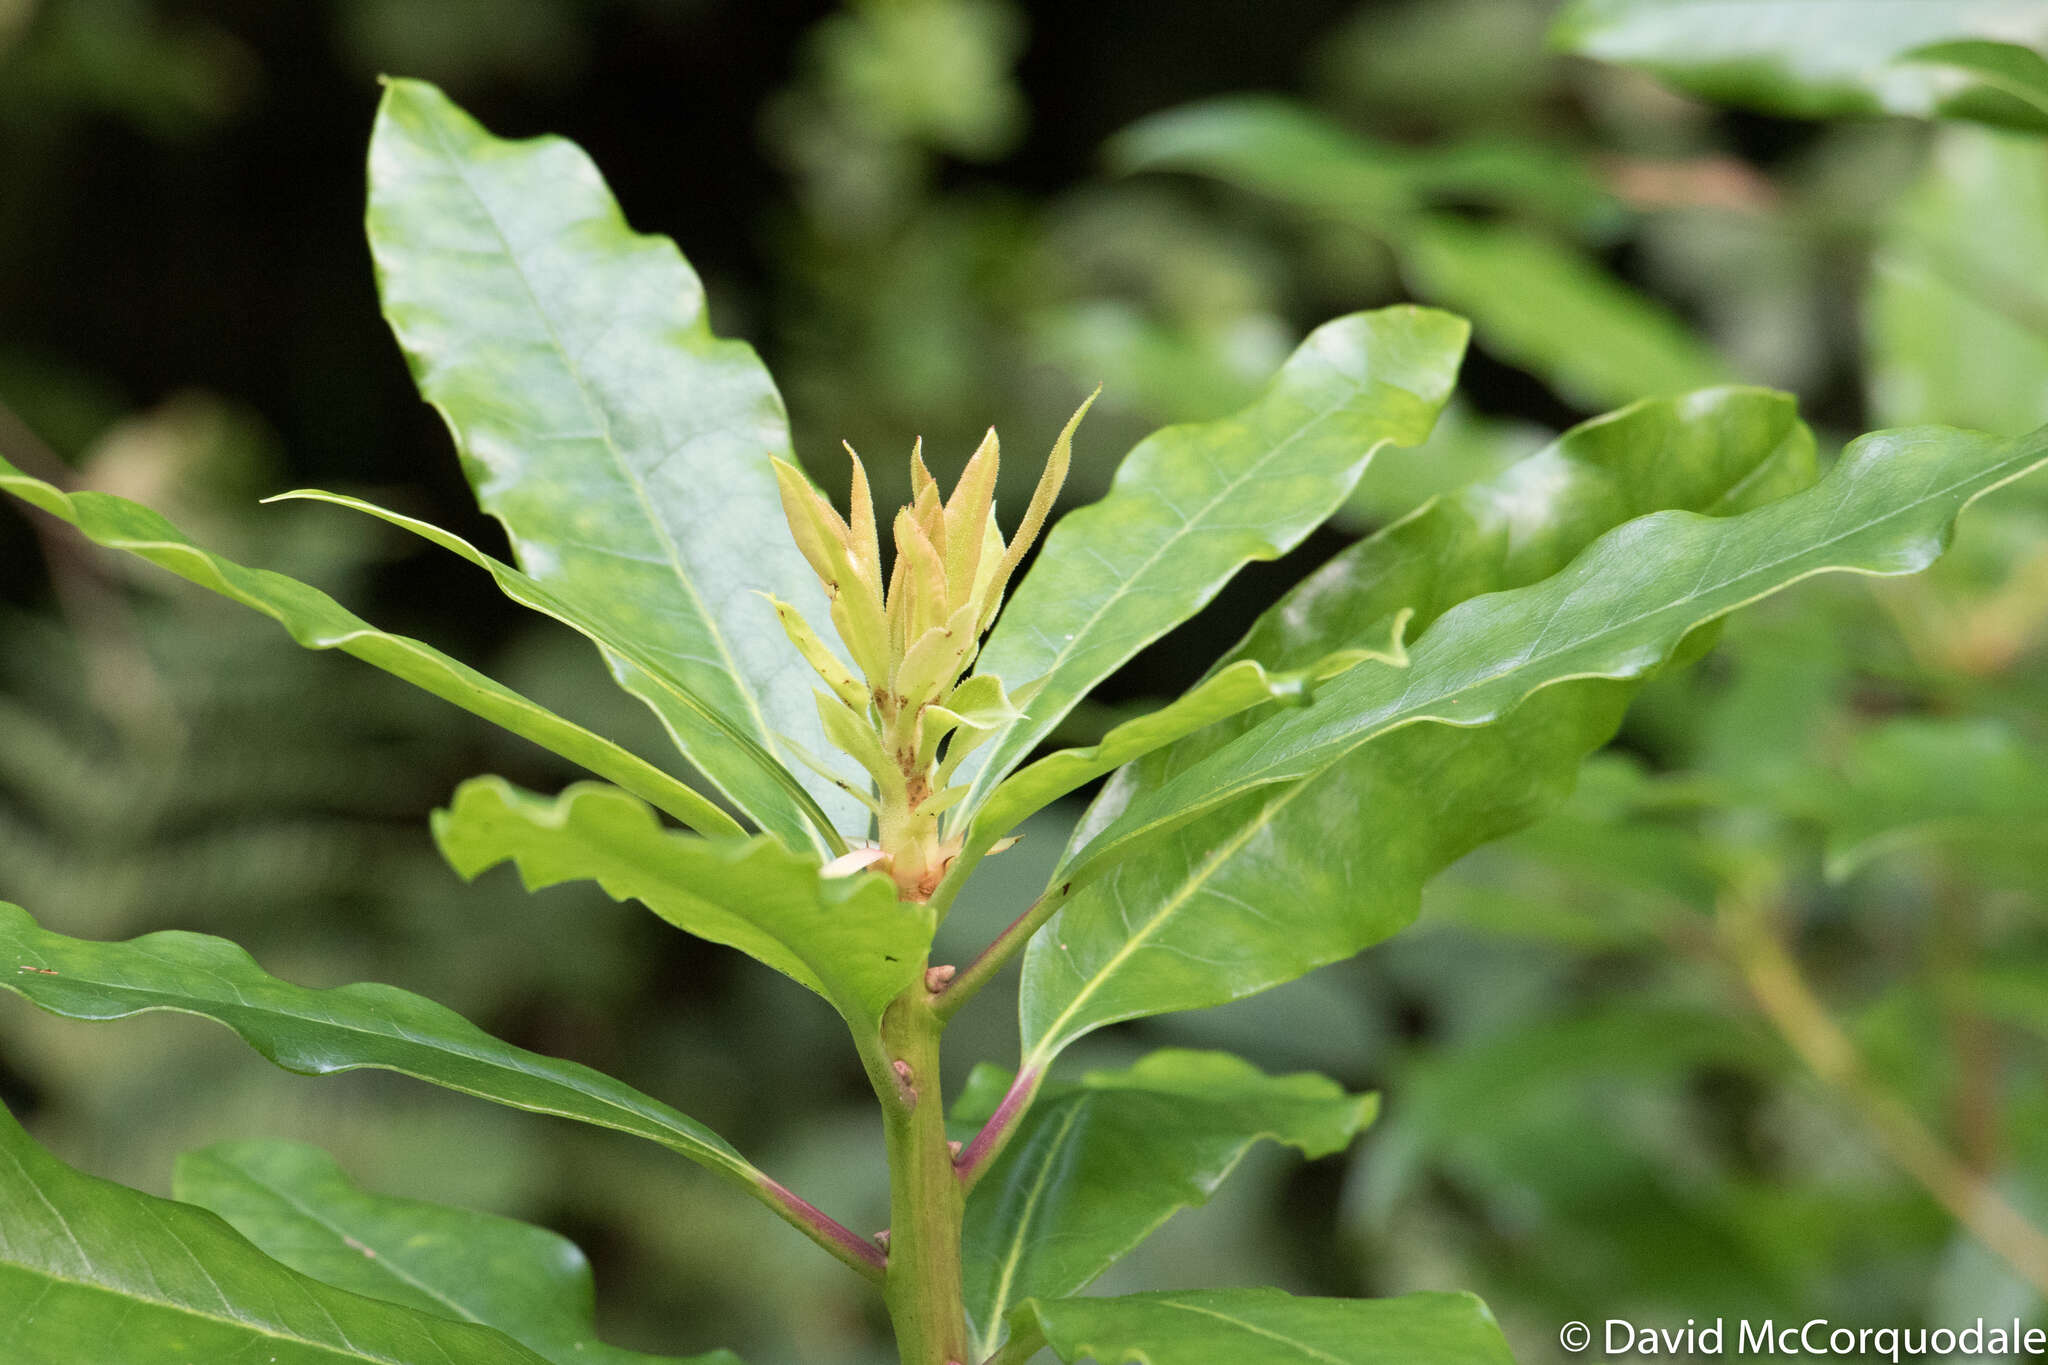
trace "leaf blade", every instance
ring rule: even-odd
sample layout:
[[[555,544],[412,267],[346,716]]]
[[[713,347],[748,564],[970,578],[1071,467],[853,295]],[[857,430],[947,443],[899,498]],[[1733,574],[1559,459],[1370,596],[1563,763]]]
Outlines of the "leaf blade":
[[[1513,1365],[1513,1358],[1490,1313],[1474,1295],[1422,1293],[1382,1300],[1297,1298],[1274,1289],[1234,1289],[1032,1301],[1017,1309],[1018,1323],[1040,1330],[1062,1360],[1132,1361],[1155,1365],[1377,1365]]]
[[[782,401],[750,347],[711,335],[700,282],[669,240],[633,234],[590,159],[563,139],[498,140],[427,83],[389,80],[372,137],[368,227],[384,308],[424,395],[446,419],[481,505],[507,527],[519,562],[537,579],[581,603],[605,603],[614,632],[658,654],[682,683],[761,750],[775,756],[781,732],[807,743],[817,738],[804,671],[752,589],[770,592],[821,621],[825,601],[782,522],[769,456],[790,454]],[[765,826],[795,841],[806,823],[780,783],[729,737],[607,650],[616,678],[660,715],[693,763]],[[815,796],[838,821],[858,818],[840,793],[820,783]]]
[[[979,671],[997,674],[1013,692],[1025,681],[1043,679],[1020,720],[999,732],[969,764],[979,764],[967,807],[975,807],[1096,682],[1208,601],[1243,564],[1286,552],[1340,505],[1378,446],[1424,440],[1449,393],[1467,333],[1462,321],[1432,310],[1398,306],[1327,323],[1302,344],[1261,399],[1232,418],[1157,432],[1131,451],[1106,497],[1061,519],[1007,606],[983,652]]]
[[[112,495],[93,492],[68,493],[24,474],[0,457],[0,489],[71,524],[96,544],[131,554],[275,620],[304,648],[341,650],[576,763],[637,794],[693,828],[716,834],[740,834],[740,826],[717,805],[645,760],[542,707],[474,669],[417,640],[377,630],[319,590],[274,572],[249,568],[199,548],[154,510]]]
[[[1551,581],[1460,603],[1417,643],[1399,695],[1337,679],[1301,717],[1275,717],[1258,737],[1244,736],[1136,804],[1081,855],[1090,862],[1154,830],[1263,786],[1310,777],[1378,734],[1412,723],[1484,725],[1546,686],[1579,678],[1621,681],[1641,677],[1671,655],[1692,630],[1813,574],[1842,570],[1884,576],[1917,572],[1945,549],[1956,517],[1975,499],[2048,463],[2048,428],[2008,443],[1957,430],[1921,428],[1870,434],[1853,444],[1829,476],[1813,489],[1726,521],[1679,511],[1654,513],[1615,528]],[[1513,635],[1511,615],[1528,611],[1545,620],[1534,641],[1519,650],[1489,642],[1497,635]],[[1603,590],[1647,557],[1663,570],[1648,591]]]
[[[438,1004],[391,986],[364,982],[325,990],[301,987],[266,974],[248,953],[223,938],[166,930],[119,943],[74,939],[43,929],[20,907],[0,901],[0,987],[55,1015],[98,1022],[163,1010],[194,1014],[223,1024],[276,1065],[299,1074],[322,1075],[360,1069],[388,1070],[517,1109],[568,1118],[646,1138],[742,1184],[759,1197],[767,1178],[706,1126],[612,1078],[576,1063],[534,1054],[504,1043]]]
[[[969,1196],[963,1238],[967,1304],[979,1355],[991,1352],[1013,1306],[1028,1298],[1063,1298],[1080,1290],[1182,1208],[1203,1204],[1258,1141],[1275,1140],[1315,1159],[1343,1149],[1377,1112],[1376,1098],[1347,1094],[1334,1082],[1309,1074],[1272,1078],[1229,1054],[1164,1049],[1123,1070],[1090,1072],[1077,1085],[1043,1090],[1009,1146]]]
[[[736,1357],[724,1351],[683,1358],[659,1357],[609,1346],[597,1341],[593,1322],[594,1290],[589,1264],[575,1244],[541,1227],[450,1206],[372,1195],[351,1184],[332,1157],[318,1148],[282,1141],[223,1142],[179,1156],[173,1183],[178,1200],[210,1210],[283,1266],[337,1288],[459,1321],[489,1326],[556,1365],[736,1365]]]
[[[12,1115],[0,1107],[0,1305],[0,1353],[18,1365],[75,1365],[82,1360],[117,1361],[122,1365],[188,1365],[192,1360],[262,1359],[292,1365],[544,1365],[541,1358],[497,1332],[334,1289],[271,1260],[211,1213],[103,1181],[71,1168],[32,1142]]]
[[[552,799],[521,791],[498,778],[478,778],[465,783],[432,822],[436,839],[456,871],[469,878],[502,861],[514,861],[530,889],[581,878],[594,880],[615,899],[637,898],[663,918],[692,934],[736,947],[824,996],[858,1027],[874,1028],[889,1002],[920,979],[934,924],[929,907],[897,899],[889,879],[872,874],[820,879],[816,855],[793,853],[771,839],[715,843],[662,829],[647,806],[615,789],[579,783]]]
[[[2048,128],[2040,110],[2016,99],[1989,103],[1903,61],[1916,49],[1956,40],[1981,39],[2038,45],[2048,41],[2048,20],[2028,0],[1954,0],[1940,5],[1912,0],[1866,0],[1851,6],[1820,0],[1775,0],[1731,5],[1725,0],[1576,0],[1561,12],[1552,29],[1552,45],[1583,56],[1641,67],[1679,88],[1703,97],[1805,118],[1891,113],[1919,117],[1970,117],[2040,131]]]
[[[1565,684],[1525,705],[1508,722],[1469,730],[1427,726],[1388,734],[1315,781],[1252,796],[1201,818],[1125,865],[1119,879],[1081,888],[1026,950],[1020,1005],[1027,1051],[1040,1065],[1080,1034],[1115,1019],[1236,999],[1350,955],[1402,928],[1415,913],[1424,881],[1470,848],[1524,824],[1563,797],[1580,759],[1610,736],[1628,696],[1618,684]],[[1445,497],[1339,554],[1267,612],[1233,655],[1291,668],[1369,632],[1396,610],[1413,610],[1424,634],[1451,606],[1477,595],[1543,581],[1608,528],[1665,505],[1729,513],[1811,483],[1815,449],[1788,396],[1734,388],[1643,403],[1580,426],[1492,478]],[[1076,831],[1072,848],[1082,849],[1131,804],[1244,732],[1227,721],[1120,771]],[[1162,912],[1159,951],[1140,944],[1127,921]],[[1290,887],[1285,916],[1276,915],[1274,886]],[[1359,812],[1380,813],[1371,840]]]

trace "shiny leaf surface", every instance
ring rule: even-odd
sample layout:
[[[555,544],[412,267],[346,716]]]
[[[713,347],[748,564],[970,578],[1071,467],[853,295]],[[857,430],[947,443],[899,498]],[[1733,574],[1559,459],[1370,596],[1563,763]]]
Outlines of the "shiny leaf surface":
[[[655,710],[694,764],[766,828],[795,845],[809,842],[801,806],[753,750],[776,754],[778,733],[822,748],[806,672],[757,589],[825,620],[823,596],[784,527],[769,458],[791,451],[783,404],[752,348],[711,335],[701,283],[670,240],[632,233],[594,165],[562,139],[497,140],[431,85],[389,81],[370,149],[369,233],[385,311],[423,394],[445,417],[481,506],[505,524],[519,563],[537,579],[651,653],[724,723],[716,724],[610,649],[614,675]],[[859,818],[845,796],[818,779],[816,799],[842,823]]]
[[[0,457],[0,488],[74,525],[96,544],[130,553],[276,620],[305,648],[342,650],[589,769],[646,799],[683,822],[708,833],[739,833],[739,826],[717,806],[646,761],[546,709],[422,642],[376,630],[319,590],[276,573],[245,567],[199,548],[155,511],[113,495],[91,492],[69,494],[22,473]]]
[[[1083,887],[1027,949],[1021,1005],[1030,1066],[1043,1063],[1074,1037],[1110,1020],[1228,1001],[1291,979],[1397,932],[1414,916],[1423,883],[1469,849],[1529,822],[1567,792],[1580,759],[1609,737],[1629,694],[1622,684],[1592,681],[1551,688],[1494,725],[1471,729],[1433,726],[1388,733],[1312,781],[1250,796],[1178,829],[1092,886]],[[1811,482],[1814,446],[1786,396],[1736,388],[1644,403],[1572,429],[1551,446],[1345,550],[1267,612],[1235,655],[1295,667],[1374,630],[1397,611],[1414,610],[1413,630],[1423,633],[1460,601],[1545,580],[1609,528],[1665,506],[1722,514],[1760,503]],[[1227,721],[1122,771],[1075,833],[1080,848],[1132,804],[1244,731]]]
[[[470,1210],[369,1194],[352,1185],[332,1157],[319,1149],[286,1141],[222,1143],[180,1156],[174,1176],[176,1198],[215,1212],[262,1251],[293,1270],[336,1288],[458,1321],[492,1327],[554,1365],[685,1365],[681,1360],[612,1348],[595,1339],[593,1280],[588,1262],[576,1245],[546,1229]],[[689,1357],[695,1365],[738,1365],[729,1352]]]
[[[1301,345],[1260,400],[1231,418],[1159,431],[1130,451],[1104,499],[1069,514],[1055,526],[992,633],[978,669],[1000,676],[1011,689],[1042,678],[1023,719],[1004,728],[968,764],[979,767],[968,808],[976,807],[1086,693],[1147,644],[1199,610],[1245,563],[1283,555],[1341,505],[1377,448],[1388,443],[1413,445],[1426,438],[1450,390],[1467,334],[1462,321],[1433,310],[1398,307],[1344,318],[1322,326]]]
[[[449,862],[466,878],[504,861],[514,862],[530,890],[578,879],[593,880],[614,899],[636,899],[684,931],[737,948],[825,996],[852,1022],[872,1028],[891,999],[918,980],[933,932],[930,907],[898,900],[888,879],[868,873],[821,879],[817,855],[792,853],[770,838],[718,843],[663,829],[647,805],[616,789],[580,783],[552,799],[524,792],[495,777],[465,782],[450,807],[434,815],[434,834]]]
[[[985,1356],[1013,1306],[1027,1298],[1057,1298],[1079,1291],[1181,1209],[1205,1203],[1251,1147],[1261,1140],[1281,1141],[1313,1159],[1342,1150],[1376,1114],[1375,1098],[1348,1094],[1333,1081],[1309,1073],[1275,1078],[1228,1054],[1170,1050],[1151,1054],[1127,1070],[1087,1072],[1076,1085],[1044,1088],[1011,1143],[973,1190],[967,1206],[963,1250],[968,1310]],[[970,1092],[1001,1091],[986,1075]],[[959,1120],[986,1119],[963,1101]]]
[[[1461,727],[1488,724],[1545,687],[1577,679],[1640,679],[1673,655],[1688,635],[1726,613],[1817,573],[1845,570],[1880,576],[1922,570],[1946,548],[1959,512],[1978,497],[2048,462],[2048,429],[2006,443],[1954,429],[1918,428],[1863,436],[1816,487],[1734,518],[1719,519],[1681,511],[1655,512],[1609,532],[1562,573],[1531,587],[1471,600],[1445,614],[1414,646],[1410,669],[1389,679],[1372,670],[1336,679],[1308,709],[1267,721],[1134,803],[1081,855],[1084,863],[1104,858],[1245,793],[1317,775],[1378,735],[1424,720]]]
[[[100,1022],[163,1009],[214,1019],[283,1069],[310,1076],[369,1068],[387,1070],[529,1112],[560,1116],[644,1137],[757,1190],[764,1177],[709,1128],[624,1084],[580,1064],[532,1053],[499,1041],[439,1004],[389,985],[362,982],[331,989],[306,988],[267,975],[243,949],[225,939],[178,931],[157,932],[124,942],[90,942],[42,930],[21,908],[0,902],[0,989],[10,990],[52,1014]]]
[[[1115,726],[1095,745],[1055,751],[1015,772],[998,785],[971,821],[962,850],[941,894],[955,890],[989,849],[1032,813],[1114,769],[1223,720],[1269,703],[1300,705],[1307,703],[1314,686],[1348,667],[1369,661],[1397,667],[1406,664],[1401,638],[1405,617],[1388,622],[1380,639],[1296,670],[1272,674],[1255,660],[1240,660],[1223,668],[1166,707]]]
[[[1466,1294],[1417,1294],[1382,1300],[1298,1298],[1273,1289],[1230,1289],[1032,1301],[1017,1310],[1016,1320],[1040,1330],[1061,1360],[1143,1365],[1422,1365],[1514,1365],[1512,1356],[1491,1314],[1477,1298]]]
[[[1994,85],[1912,59],[1918,48],[1972,39],[2039,46],[2048,42],[2048,12],[2032,0],[1805,0],[1574,0],[1559,17],[1551,34],[1555,45],[1580,55],[1642,67],[1682,90],[1702,97],[1800,117],[1889,114],[1972,118],[2039,130],[2048,129],[2048,113]]]
[[[13,1116],[0,1107],[0,1357],[15,1365],[186,1365],[201,1361],[252,1361],[270,1365],[543,1365],[543,1359],[494,1330],[336,1289],[273,1261],[211,1212],[139,1192],[74,1170],[32,1142]]]

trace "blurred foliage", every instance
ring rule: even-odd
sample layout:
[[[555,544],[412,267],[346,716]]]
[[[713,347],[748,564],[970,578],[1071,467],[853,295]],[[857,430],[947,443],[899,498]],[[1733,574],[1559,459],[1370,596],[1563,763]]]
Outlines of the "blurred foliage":
[[[970,0],[738,5],[722,0],[332,0],[290,7],[138,0],[0,0],[0,399],[5,453],[162,506],[229,553],[319,581],[384,624],[458,642],[519,688],[621,738],[648,723],[597,681],[577,641],[511,633],[481,587],[447,568],[404,598],[382,566],[407,547],[314,508],[250,509],[254,496],[315,478],[401,486],[400,507],[486,535],[372,311],[354,168],[378,70],[433,77],[505,113],[495,123],[588,137],[641,228],[674,232],[707,273],[722,327],[753,336],[783,384],[803,454],[830,489],[844,437],[890,472],[915,434],[948,480],[990,422],[1031,446],[1099,379],[1107,390],[1077,457],[1071,497],[1095,497],[1132,439],[1162,422],[1213,418],[1243,403],[1316,320],[1408,296],[1470,312],[1479,341],[1460,402],[1425,449],[1381,456],[1340,523],[1356,534],[1531,452],[1572,422],[1640,395],[1732,377],[1791,388],[1826,437],[1925,421],[2019,433],[2048,419],[2048,143],[2014,128],[1897,119],[1808,124],[1696,102],[1731,90],[1662,56],[1630,69],[1546,49],[1547,0],[1206,6],[1128,46],[1093,8]],[[1737,620],[1701,664],[1656,682],[1562,813],[1446,875],[1415,935],[1266,997],[1099,1034],[1075,1065],[1124,1066],[1155,1045],[1222,1046],[1386,1091],[1385,1118],[1351,1156],[1307,1165],[1264,1151],[1105,1280],[1349,1292],[1473,1287],[1499,1311],[1526,1363],[1554,1360],[1564,1319],[1799,1315],[1929,1324],[2039,1312],[2038,1294],[1966,1234],[1900,1147],[1903,1122],[1947,1157],[1944,1175],[2048,1220],[2048,498],[2038,479],[1971,513],[1956,553],[1919,579],[1811,584]],[[68,933],[111,937],[171,926],[235,935],[277,973],[316,984],[380,977],[444,1001],[521,1045],[582,1058],[678,1101],[857,1228],[886,1217],[875,1133],[827,1013],[785,983],[574,888],[528,896],[502,871],[465,888],[433,856],[423,815],[474,771],[560,784],[548,761],[345,663],[283,647],[270,625],[113,566],[7,512],[0,548],[0,892]],[[81,1031],[8,1003],[0,1085],[64,1156],[163,1192],[173,1151],[240,1134],[319,1139],[362,1186],[548,1221],[593,1252],[608,1337],[643,1349],[725,1341],[752,1361],[885,1359],[858,1283],[726,1192],[631,1144],[366,1076],[311,1082],[264,1072],[200,1026],[154,1019]],[[1112,683],[1112,699],[1167,696],[1337,539],[1246,578]],[[1069,812],[994,865],[1012,881],[945,929],[964,955],[1010,915],[1061,846]],[[974,1010],[956,1028],[960,1061],[1007,1058],[1015,1023]],[[1829,1074],[1788,1018],[1835,1023],[1855,1065]],[[718,129],[724,160],[676,153],[680,119]],[[1860,85],[1813,113],[1873,107]],[[1307,36],[1276,57],[1254,31]],[[1742,102],[1798,112],[1781,89]]]

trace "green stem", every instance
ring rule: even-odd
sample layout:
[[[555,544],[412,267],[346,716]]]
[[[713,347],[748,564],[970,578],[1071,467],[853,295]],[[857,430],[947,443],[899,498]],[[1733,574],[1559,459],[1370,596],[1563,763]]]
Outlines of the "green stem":
[[[902,1365],[967,1365],[968,1353],[961,1270],[961,1231],[965,1191],[956,1176],[945,1128],[939,1069],[941,1024],[921,983],[895,1001],[883,1018],[882,1039],[890,1070],[887,1084],[880,1087],[891,1176],[891,1229],[884,1298],[895,1329]]]

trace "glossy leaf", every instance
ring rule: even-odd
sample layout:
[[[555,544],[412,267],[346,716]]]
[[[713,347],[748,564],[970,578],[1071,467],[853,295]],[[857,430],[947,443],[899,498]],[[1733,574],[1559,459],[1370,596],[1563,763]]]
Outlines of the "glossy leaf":
[[[1956,126],[1940,131],[1921,176],[1888,217],[1874,254],[1865,306],[1868,397],[1876,419],[1889,426],[1938,421],[2012,436],[2048,421],[2048,209],[2048,149],[2038,137]]]
[[[173,1190],[179,1200],[213,1211],[272,1258],[300,1274],[355,1294],[494,1329],[555,1365],[685,1365],[676,1357],[658,1357],[604,1345],[595,1338],[593,1277],[579,1248],[547,1229],[461,1208],[369,1194],[352,1185],[331,1156],[316,1148],[285,1141],[220,1143],[179,1157]],[[737,1365],[737,1358],[723,1351],[689,1358],[696,1365]]]
[[[824,996],[851,1021],[873,1029],[889,1002],[920,978],[934,928],[930,907],[898,900],[889,879],[867,873],[821,879],[817,855],[793,853],[766,836],[745,842],[712,841],[663,829],[648,806],[614,788],[579,783],[552,799],[521,791],[499,778],[467,781],[433,822],[435,837],[448,861],[467,879],[500,862],[513,861],[529,889],[589,878],[615,899],[637,899],[670,923],[702,938],[736,947]]]
[[[1229,1054],[1169,1050],[1153,1053],[1126,1070],[1087,1072],[1076,1085],[1043,1089],[1005,1152],[976,1185],[968,1201],[963,1246],[967,1302],[981,1356],[993,1350],[1011,1309],[1026,1298],[1061,1298],[1084,1287],[1181,1209],[1204,1203],[1256,1142],[1273,1139],[1316,1159],[1344,1149],[1378,1109],[1374,1097],[1348,1094],[1333,1081],[1311,1074],[1271,1077]],[[984,1121],[991,1106],[966,1103],[975,1094],[1001,1093],[995,1077],[984,1075],[971,1084],[955,1118]]]
[[[1585,252],[1530,228],[1438,218],[1414,225],[1398,248],[1406,276],[1417,295],[1469,316],[1479,343],[1499,358],[1544,380],[1560,397],[1583,408],[1600,409],[1727,382],[1728,365],[1663,304],[1607,273]]]
[[[11,1115],[0,1107],[0,1356],[13,1365],[192,1365],[200,1361],[276,1362],[280,1365],[544,1365],[543,1359],[494,1330],[336,1289],[275,1262],[210,1212],[148,1195],[74,1170],[34,1144]]]
[[[1227,1001],[1292,979],[1395,933],[1414,916],[1424,882],[1471,848],[1529,822],[1566,793],[1580,760],[1609,737],[1629,696],[1627,685],[1589,680],[1540,693],[1500,723],[1473,729],[1430,726],[1389,733],[1311,782],[1252,795],[1187,825],[1074,896],[1027,950],[1020,1004],[1030,1065],[1041,1065],[1073,1038],[1110,1020]],[[1235,655],[1291,668],[1373,630],[1395,612],[1411,608],[1420,634],[1460,601],[1544,580],[1610,527],[1665,506],[1719,514],[1761,503],[1811,481],[1815,451],[1788,397],[1738,388],[1644,403],[1583,425],[1492,479],[1444,498],[1340,554],[1267,612]],[[1074,837],[1078,849],[1129,806],[1244,731],[1229,720],[1124,770],[1107,788]]]
[[[0,902],[0,989],[10,990],[52,1014],[101,1022],[164,1009],[214,1019],[283,1069],[310,1076],[364,1069],[388,1070],[517,1109],[564,1117],[646,1138],[744,1184],[761,1198],[764,1177],[712,1130],[625,1084],[579,1064],[528,1052],[492,1037],[445,1007],[387,984],[359,983],[331,989],[304,988],[269,975],[241,948],[225,939],[179,931],[156,932],[124,942],[92,942],[45,931],[21,908]]]
[[[1817,573],[1845,570],[1880,576],[1922,570],[1946,548],[1959,512],[1978,497],[2048,462],[2048,428],[2008,442],[1947,428],[1916,428],[1868,435],[1854,443],[1820,485],[1734,518],[1720,519],[1674,510],[1636,519],[1601,538],[1567,569],[1540,584],[1459,604],[1416,642],[1408,670],[1389,679],[1377,671],[1355,672],[1332,682],[1310,706],[1292,715],[1276,716],[1136,801],[1081,854],[1083,865],[1100,865],[1148,837],[1252,791],[1315,776],[1380,734],[1425,721],[1458,726],[1486,725],[1545,687],[1581,678],[1642,678],[1672,656],[1689,634],[1726,613]]]
[[[1304,705],[1317,685],[1345,669],[1370,660],[1399,668],[1407,662],[1402,639],[1406,617],[1387,622],[1381,638],[1289,672],[1271,673],[1255,660],[1241,660],[1221,669],[1166,707],[1115,726],[1095,745],[1056,751],[1025,766],[999,783],[971,821],[961,850],[938,900],[942,908],[990,848],[1034,812],[1114,769],[1225,719],[1269,703]]]
[[[0,488],[74,525],[96,544],[130,553],[276,620],[305,648],[342,650],[589,769],[642,797],[683,822],[709,834],[740,833],[737,823],[704,797],[642,759],[559,716],[422,642],[376,630],[321,591],[271,571],[247,568],[197,547],[158,513],[128,500],[97,492],[68,493],[24,474],[0,457]]]
[[[1912,60],[1918,49],[1970,38],[2039,46],[2048,42],[2048,14],[2033,0],[1741,0],[1576,0],[1560,14],[1552,33],[1553,44],[1584,56],[1641,67],[1691,95],[1804,118],[1888,114],[1971,118],[2048,131],[2048,113],[1997,86]]]
[[[989,639],[978,669],[1001,677],[1010,689],[1042,678],[1022,720],[1001,729],[967,765],[978,769],[967,807],[971,812],[1087,692],[1150,642],[1202,608],[1244,563],[1278,557],[1298,543],[1344,501],[1376,449],[1387,443],[1413,445],[1426,438],[1450,390],[1467,334],[1462,321],[1433,310],[1398,307],[1336,320],[1320,328],[1303,343],[1259,401],[1229,419],[1162,430],[1132,449],[1103,500],[1069,514],[1054,527]]]
[[[619,682],[654,709],[694,764],[765,827],[793,842],[804,837],[804,812],[753,750],[776,754],[778,734],[821,748],[806,669],[788,645],[760,589],[823,621],[823,596],[784,527],[769,457],[791,453],[783,404],[751,347],[711,335],[702,285],[670,240],[632,233],[595,167],[576,146],[555,137],[513,143],[494,138],[430,84],[389,81],[370,145],[369,234],[385,311],[423,394],[445,418],[482,507],[503,522],[526,572],[649,652],[723,723],[712,723],[614,650],[605,651]],[[819,779],[816,799],[842,823],[860,815],[844,796]]]
[[[301,489],[278,495],[266,501],[310,501],[327,503],[363,513],[418,536],[486,571],[508,598],[570,627],[628,666],[637,669],[650,688],[660,691],[670,707],[696,713],[706,724],[724,732],[735,750],[747,753],[812,818],[809,824],[774,829],[792,847],[810,847],[814,834],[825,837],[834,853],[845,851],[826,814],[775,757],[766,752],[687,689],[651,651],[621,633],[605,609],[571,601],[524,572],[485,553],[463,539],[436,526],[355,497],[314,489]]]
[[[1120,1297],[1034,1300],[1016,1310],[1019,1328],[1040,1331],[1062,1361],[1135,1362],[1139,1365],[1423,1365],[1514,1365],[1512,1356],[1489,1310],[1469,1294],[1416,1294],[1384,1300],[1296,1298],[1278,1290],[1260,1288],[1138,1294]]]

